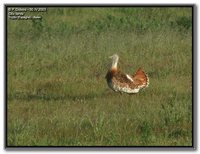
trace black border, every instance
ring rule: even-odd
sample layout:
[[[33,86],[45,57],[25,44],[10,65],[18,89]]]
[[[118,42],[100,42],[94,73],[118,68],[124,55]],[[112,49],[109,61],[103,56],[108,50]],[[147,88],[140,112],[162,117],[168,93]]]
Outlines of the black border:
[[[54,150],[56,151],[60,150],[77,151],[98,151],[96,150],[105,151],[122,151],[145,150],[152,150],[156,151],[163,150],[183,151],[188,150],[186,151],[196,150],[197,148],[197,85],[194,84],[195,81],[197,84],[197,8],[195,4],[139,4],[86,4],[4,4],[4,44],[4,52],[5,58],[4,56],[5,76],[4,74],[5,91],[4,95],[5,101],[5,116],[4,120],[5,128],[4,126],[5,131],[4,142],[4,146],[5,150],[14,151],[29,151],[27,150],[40,151]],[[10,7],[191,7],[192,9],[192,146],[8,146],[8,143],[7,139],[8,135],[7,128],[7,111],[8,107],[7,98],[8,97],[7,92],[7,60],[8,62],[7,55],[7,48],[8,44],[7,37],[8,30],[7,29],[7,8]]]

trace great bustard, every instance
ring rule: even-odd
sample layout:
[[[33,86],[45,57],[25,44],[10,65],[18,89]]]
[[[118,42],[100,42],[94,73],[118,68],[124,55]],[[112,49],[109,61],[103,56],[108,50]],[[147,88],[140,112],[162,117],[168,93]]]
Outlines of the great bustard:
[[[138,69],[134,75],[129,75],[122,72],[117,68],[118,60],[119,60],[119,56],[116,54],[115,54],[109,58],[112,58],[112,63],[111,67],[108,71],[106,75],[106,78],[108,86],[113,90],[117,92],[132,93],[138,93],[140,89],[146,88],[149,84],[149,79],[146,73],[140,68]]]

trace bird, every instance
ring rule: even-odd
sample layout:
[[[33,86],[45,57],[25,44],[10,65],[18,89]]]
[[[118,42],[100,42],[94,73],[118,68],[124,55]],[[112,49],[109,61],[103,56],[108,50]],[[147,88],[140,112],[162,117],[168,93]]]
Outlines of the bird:
[[[143,68],[139,68],[134,75],[131,75],[123,73],[117,66],[118,64],[119,56],[116,54],[113,55],[108,58],[110,58],[112,59],[112,63],[105,77],[109,88],[111,88],[113,91],[122,93],[135,94],[139,92],[141,90],[139,89],[143,89],[149,86],[149,78],[147,74],[141,69]]]

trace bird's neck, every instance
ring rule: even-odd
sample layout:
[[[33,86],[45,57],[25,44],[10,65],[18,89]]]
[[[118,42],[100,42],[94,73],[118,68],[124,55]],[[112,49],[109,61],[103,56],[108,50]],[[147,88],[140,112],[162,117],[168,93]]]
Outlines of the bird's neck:
[[[115,58],[112,62],[111,70],[117,70],[118,58],[116,60]]]

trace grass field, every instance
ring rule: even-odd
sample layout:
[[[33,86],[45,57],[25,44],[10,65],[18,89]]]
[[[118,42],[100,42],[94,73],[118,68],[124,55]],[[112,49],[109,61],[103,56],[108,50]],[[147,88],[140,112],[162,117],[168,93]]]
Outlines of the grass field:
[[[143,8],[137,7],[124,8],[120,7],[110,8],[93,7],[87,8],[66,8],[48,8],[48,12],[32,13],[34,15],[41,15],[43,20],[8,20],[7,28],[8,32],[7,64],[7,142],[7,146],[192,146],[192,8],[188,7],[154,8],[149,7]],[[132,74],[141,66],[148,74],[150,79],[150,84],[148,88],[135,95],[119,94],[108,88],[105,78],[106,73],[110,65],[109,56],[116,53],[120,56],[119,67],[125,72]]]

